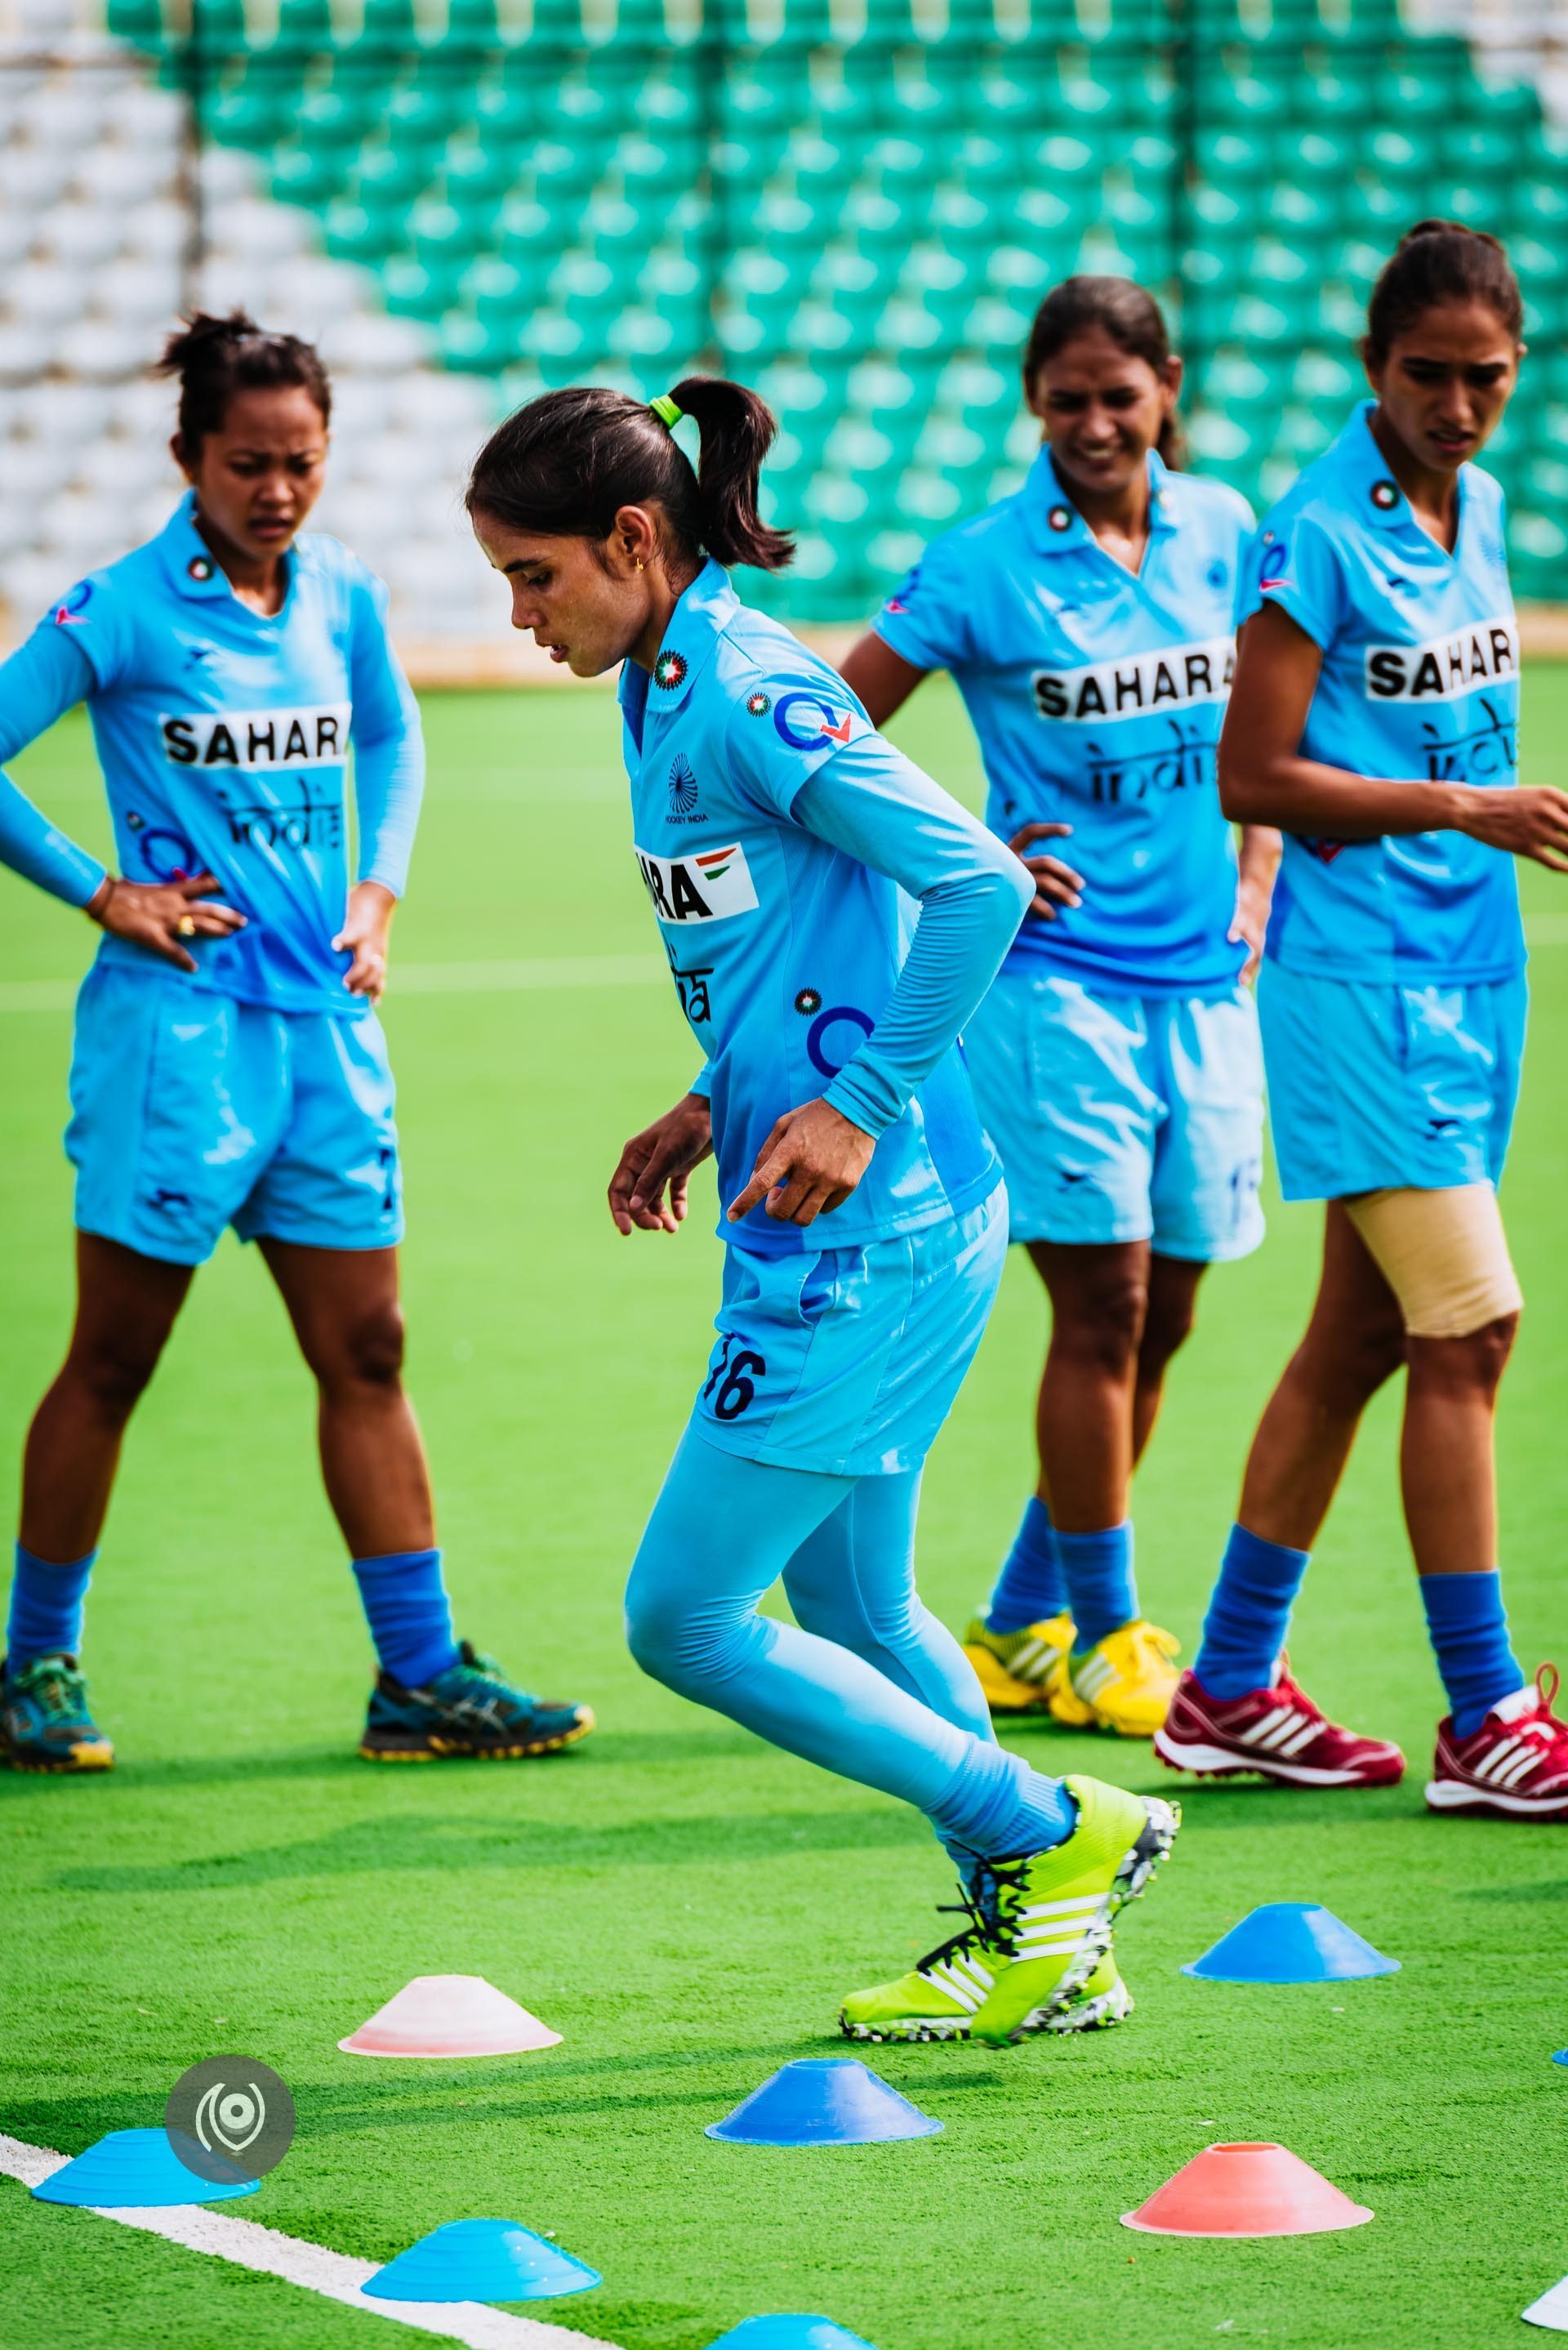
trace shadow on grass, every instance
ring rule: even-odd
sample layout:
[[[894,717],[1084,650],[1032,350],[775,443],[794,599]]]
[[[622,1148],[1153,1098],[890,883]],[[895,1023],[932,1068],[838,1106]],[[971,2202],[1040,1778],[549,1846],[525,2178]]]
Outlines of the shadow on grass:
[[[443,2066],[440,2080],[366,2078],[295,2085],[300,2147],[327,2137],[401,2131],[488,2129],[501,2123],[520,2123],[536,2130],[597,2116],[652,2117],[675,2110],[689,2115],[693,2129],[722,2117],[769,2074],[795,2057],[819,2058],[843,2041],[826,2033],[815,2037],[723,2045],[666,2058],[623,2056],[548,2065],[522,2077],[476,2064]],[[0,2129],[28,2142],[79,2151],[113,2129],[157,2126],[162,2115],[160,2091],[123,2089],[52,2098],[9,2099],[0,2108]],[[937,2107],[961,2090],[993,2092],[1006,2085],[1000,2073],[989,2071],[902,2080],[904,2091]],[[697,2086],[667,2078],[647,2078],[631,2087],[625,2077],[639,2068],[645,2074],[699,2070],[717,2076]],[[579,2075],[577,2091],[554,2095],[552,2084]],[[868,2055],[881,2059],[902,2052],[870,2050]],[[596,2085],[580,2077],[592,2073],[607,2076]]]
[[[130,1794],[140,1789],[179,1789],[313,1779],[362,1781],[373,1771],[348,1742],[279,1752],[219,1756],[202,1755],[141,1761],[122,1752],[111,1775],[81,1773],[79,1782],[111,1794]],[[524,1768],[531,1774],[544,1763],[554,1773],[596,1768],[701,1765],[770,1752],[765,1742],[739,1729],[720,1725],[669,1732],[596,1731],[591,1739],[560,1755],[529,1758]],[[444,1758],[440,1767],[470,1780],[480,1773],[487,1784],[494,1778],[495,1765],[472,1758]],[[0,1800],[36,1795],[40,1782],[26,1774],[0,1773]],[[62,1780],[52,1778],[47,1783],[56,1801]]]
[[[510,1871],[535,1868],[601,1871],[628,1866],[666,1866],[777,1859],[793,1852],[861,1851],[922,1845],[929,1831],[913,1810],[870,1809],[838,1813],[719,1814],[676,1820],[628,1820],[600,1827],[571,1828],[527,1822],[478,1823],[470,1818],[421,1815],[357,1822],[317,1837],[238,1853],[221,1853],[172,1863],[84,1866],[60,1871],[51,1881],[62,1890],[118,1895],[254,1887],[280,1881],[381,1872],[448,1871],[454,1867]]]

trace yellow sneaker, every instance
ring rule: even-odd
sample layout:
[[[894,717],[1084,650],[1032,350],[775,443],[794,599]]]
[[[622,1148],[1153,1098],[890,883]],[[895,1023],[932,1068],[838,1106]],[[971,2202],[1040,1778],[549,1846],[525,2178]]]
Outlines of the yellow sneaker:
[[[975,1670],[992,1716],[1048,1712],[1050,1684],[1064,1669],[1075,1635],[1072,1617],[1064,1613],[1011,1633],[990,1631],[982,1615],[971,1618],[964,1632],[963,1648]]]
[[[1050,1710],[1056,1720],[1070,1727],[1105,1729],[1127,1738],[1150,1738],[1164,1723],[1179,1678],[1171,1661],[1180,1650],[1173,1635],[1140,1618],[1117,1628],[1085,1651],[1070,1654],[1048,1692]]]

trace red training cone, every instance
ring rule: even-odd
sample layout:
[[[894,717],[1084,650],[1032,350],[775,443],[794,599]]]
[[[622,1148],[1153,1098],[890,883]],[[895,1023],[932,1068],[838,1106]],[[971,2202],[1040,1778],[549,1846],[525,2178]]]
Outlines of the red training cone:
[[[442,2059],[498,2055],[540,2049],[559,2043],[562,2037],[483,1979],[462,1974],[416,1978],[337,2046],[347,2053],[390,2058]]]
[[[1199,2237],[1272,2237],[1331,2231],[1363,2224],[1374,2217],[1284,2147],[1268,2142],[1211,2145],[1182,2168],[1136,2211],[1122,2215],[1122,2224],[1140,2231]]]

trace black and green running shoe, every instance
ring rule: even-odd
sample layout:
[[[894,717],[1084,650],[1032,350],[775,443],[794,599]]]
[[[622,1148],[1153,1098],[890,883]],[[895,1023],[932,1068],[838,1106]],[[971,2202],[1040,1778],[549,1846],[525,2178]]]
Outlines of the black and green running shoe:
[[[498,1663],[463,1641],[456,1662],[423,1687],[408,1689],[383,1669],[371,1697],[358,1752],[366,1759],[384,1762],[417,1762],[446,1758],[525,1759],[555,1752],[587,1737],[596,1724],[590,1707],[546,1700],[510,1684]]]
[[[85,1679],[75,1656],[59,1651],[13,1667],[8,1659],[0,1663],[0,1757],[20,1773],[56,1774],[103,1772],[114,1767],[113,1743],[94,1725],[88,1706]]]

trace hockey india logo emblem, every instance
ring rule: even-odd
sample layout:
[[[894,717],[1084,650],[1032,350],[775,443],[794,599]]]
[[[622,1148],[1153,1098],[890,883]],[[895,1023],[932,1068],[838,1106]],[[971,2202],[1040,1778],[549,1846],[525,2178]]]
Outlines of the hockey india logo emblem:
[[[663,691],[675,691],[680,687],[688,674],[688,662],[678,650],[669,650],[660,652],[656,660],[653,672],[655,684]]]
[[[672,763],[669,777],[669,795],[671,813],[684,816],[694,807],[698,797],[698,786],[694,772],[684,754],[678,754]]]

